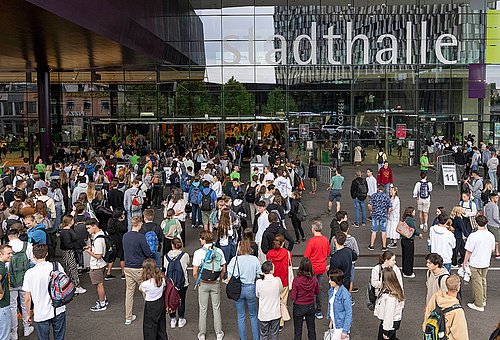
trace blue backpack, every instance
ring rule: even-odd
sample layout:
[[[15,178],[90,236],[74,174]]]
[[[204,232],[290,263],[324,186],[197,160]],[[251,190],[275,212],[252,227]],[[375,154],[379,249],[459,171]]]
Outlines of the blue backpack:
[[[158,242],[158,238],[155,232],[153,231],[148,231],[145,235],[146,239],[152,253],[156,253],[157,251]]]
[[[183,173],[181,177],[181,187],[183,192],[188,192],[189,188],[189,183],[190,177],[188,173]]]
[[[87,175],[92,176],[93,176],[95,168],[95,165],[93,164],[89,164],[89,166],[88,164],[86,168],[87,172]]]
[[[200,192],[200,188],[195,186],[193,186],[189,194],[189,203],[194,204],[198,204],[198,199]]]
[[[184,271],[180,262],[181,259],[185,252],[181,252],[175,259],[171,259],[168,255],[164,257],[167,259],[168,263],[166,274],[166,278],[171,279],[176,289],[179,290],[184,287],[185,280]]]

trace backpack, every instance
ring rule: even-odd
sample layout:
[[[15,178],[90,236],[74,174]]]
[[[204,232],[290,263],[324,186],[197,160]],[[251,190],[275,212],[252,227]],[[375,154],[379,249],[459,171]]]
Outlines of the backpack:
[[[151,252],[153,253],[157,252],[157,248],[159,241],[158,243],[158,238],[155,232],[151,230],[151,231],[146,232],[145,236],[149,247],[150,247]]]
[[[383,153],[378,152],[380,153],[378,153],[377,163],[379,164],[383,164],[384,162],[383,157]]]
[[[377,296],[375,293],[375,289],[371,284],[371,274],[370,277],[366,293],[366,301],[367,307],[370,311],[374,311],[377,298]],[[379,280],[381,280],[382,272],[382,267],[380,263],[379,265],[380,269],[379,274]]]
[[[308,213],[305,207],[302,202],[299,201],[298,204],[297,214],[297,218],[302,222],[306,221],[308,216]]]
[[[174,259],[170,259],[168,255],[164,257],[167,259],[168,264],[166,272],[166,278],[171,280],[177,290],[183,289],[185,282],[185,278],[184,271],[180,262],[181,258],[186,253],[182,252]]]
[[[272,195],[267,197],[261,196],[261,200],[266,204],[266,209],[267,207],[271,202],[271,201],[274,196],[275,195]]]
[[[446,334],[445,321],[445,314],[449,312],[462,307],[460,304],[456,304],[446,309],[442,310],[436,302],[436,306],[427,319],[426,322],[424,334],[424,338],[427,340],[445,340],[449,339],[449,334],[451,333]]]
[[[117,248],[113,241],[113,239],[108,235],[99,235],[94,239],[103,238],[105,242],[106,250],[102,257],[105,262],[109,263],[113,263],[117,256]]]
[[[138,194],[140,193],[140,190],[138,188],[137,191],[132,197],[132,199],[130,207],[130,211],[136,211],[141,210],[143,202],[143,200],[142,195]]]
[[[28,244],[27,242],[23,242],[23,246],[22,250],[18,252],[14,252],[11,260],[9,268],[10,284],[11,287],[17,287],[22,286],[24,280],[25,272],[29,269],[30,265],[26,252]]]
[[[168,314],[176,311],[179,305],[180,301],[180,296],[178,291],[173,283],[171,279],[166,279],[166,285],[164,293],[165,302],[165,306],[167,310]]]
[[[201,209],[203,211],[211,211],[212,209],[212,203],[211,194],[213,191],[211,188],[207,195],[203,191],[202,189],[201,194],[202,192]]]
[[[73,299],[75,291],[75,287],[74,285],[66,274],[58,269],[58,262],[52,262],[53,268],[50,274],[49,282],[48,287],[49,294],[52,301],[52,307],[57,308],[63,306],[67,304]]]
[[[223,255],[219,253],[216,247],[213,247],[213,250],[209,258],[203,262],[203,269],[201,279],[204,281],[212,282],[216,281],[219,277],[222,270],[222,266],[221,264]]]
[[[358,200],[363,201],[367,198],[368,188],[366,180],[363,179],[362,181],[358,181],[358,186],[357,190],[356,197]]]
[[[189,203],[193,204],[197,204],[200,191],[200,188],[195,186],[194,185],[189,193],[189,198],[188,196],[189,202]]]
[[[245,198],[248,203],[255,203],[255,200],[256,186],[253,186],[253,188],[250,184],[247,189],[247,191],[245,195]]]
[[[95,165],[93,164],[89,164],[89,166],[88,164],[86,168],[87,172],[87,175],[92,176],[93,176],[95,168]]]
[[[189,188],[190,183],[190,175],[186,172],[181,175],[181,187],[184,192],[187,192]]]
[[[426,182],[422,182],[421,180],[421,183],[419,191],[419,197],[423,199],[425,199],[429,197],[429,186],[427,180]]]

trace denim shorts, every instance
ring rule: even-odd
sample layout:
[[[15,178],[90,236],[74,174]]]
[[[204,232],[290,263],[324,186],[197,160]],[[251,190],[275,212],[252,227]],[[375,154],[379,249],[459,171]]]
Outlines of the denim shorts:
[[[386,232],[387,223],[387,219],[385,218],[373,218],[372,220],[371,227],[371,231],[373,232],[377,232],[379,231],[379,227],[381,232]]]
[[[340,203],[342,194],[342,190],[332,189],[330,192],[329,197],[329,201],[332,202],[336,200],[336,201]]]

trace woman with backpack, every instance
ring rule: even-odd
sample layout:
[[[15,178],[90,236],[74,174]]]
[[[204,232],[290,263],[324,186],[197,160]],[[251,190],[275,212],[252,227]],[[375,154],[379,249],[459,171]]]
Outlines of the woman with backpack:
[[[384,268],[382,271],[382,281],[381,294],[378,295],[374,311],[374,316],[378,317],[381,321],[378,333],[378,340],[397,340],[396,333],[400,326],[405,299],[403,291],[395,272],[392,268]]]
[[[182,242],[178,237],[171,240],[172,249],[165,255],[164,266],[167,279],[171,278],[176,286],[179,285],[182,287],[178,290],[180,297],[180,302],[177,311],[170,313],[171,323],[171,328],[175,328],[177,325],[180,329],[186,324],[185,313],[186,304],[185,302],[186,294],[189,284],[189,276],[187,272],[187,268],[190,260],[189,255],[184,252],[184,246]],[[183,281],[181,277],[174,279],[171,274],[176,266],[174,265],[175,260],[179,262],[181,266],[183,274]],[[176,318],[176,312],[178,315],[178,322]],[[170,265],[172,266],[169,272]]]
[[[464,237],[465,238],[469,237],[469,233],[466,229],[465,225],[462,218],[462,209],[458,204],[452,208],[450,215],[450,219],[452,220],[452,226],[456,242],[456,246],[453,250],[452,261],[452,266],[462,265],[466,254]],[[460,253],[460,260],[458,260],[458,256]]]
[[[248,308],[249,317],[251,322],[252,335],[252,339],[259,340],[259,326],[257,312],[257,300],[255,282],[259,276],[261,271],[261,266],[257,257],[251,255],[250,240],[244,239],[240,242],[239,249],[240,256],[236,256],[231,259],[227,268],[228,279],[233,276],[241,280],[241,291],[239,299],[235,301],[237,312],[238,328],[240,339],[247,339],[247,335],[245,321],[246,317],[245,304]],[[219,233],[221,229],[219,221]],[[223,211],[223,216],[226,213]]]
[[[395,273],[401,287],[403,287],[403,281],[400,269],[396,264],[396,255],[390,250],[388,250],[379,255],[378,264],[372,268],[371,273],[370,280],[370,284],[375,290],[375,296],[378,295],[382,287],[382,270],[385,268],[392,268]]]
[[[317,187],[317,164],[313,158],[311,158],[309,167],[308,172],[308,177],[311,183],[311,191],[308,193],[312,194],[315,194]]]
[[[376,156],[377,158],[378,171],[381,169],[384,163],[387,159],[387,155],[385,153],[382,148],[379,148],[379,151]]]
[[[301,225],[301,221],[298,217],[299,209],[299,204],[303,204],[301,202],[301,195],[300,191],[297,190],[292,193],[292,197],[290,202],[291,206],[291,208],[289,214],[295,233],[295,244],[299,244],[300,242],[299,238],[302,236],[302,241],[306,241],[304,231]]]
[[[415,236],[417,236],[422,240],[423,236],[415,226],[415,207],[407,207],[404,212],[401,221],[405,222],[408,226],[414,229],[413,233],[409,239],[403,235],[401,235],[402,258],[402,262],[403,276],[409,278],[415,277],[415,274],[413,273],[414,257],[414,244]]]
[[[143,262],[142,269],[142,282],[139,287],[139,290],[145,294],[145,303],[143,321],[143,339],[149,339],[166,340],[168,339],[166,331],[166,311],[164,293],[163,294],[166,284],[165,280],[156,263],[153,259],[148,258]]]
[[[468,233],[471,233],[473,228],[472,226],[474,222],[470,222],[473,217],[474,219],[477,214],[477,208],[475,203],[471,200],[471,196],[470,192],[466,192],[462,193],[462,200],[460,203],[461,209],[462,207],[462,213],[461,211],[463,221],[465,226]]]
[[[185,209],[186,203],[183,198],[183,194],[181,188],[175,188],[172,198],[168,203],[166,208],[164,212],[165,219],[169,209],[174,209],[174,214],[173,218],[179,221],[181,225],[182,229],[180,236],[184,245],[186,244],[185,235],[185,224],[186,216]]]
[[[71,215],[67,215],[62,218],[61,226],[60,239],[60,248],[62,252],[62,264],[65,272],[76,287],[75,294],[82,294],[86,292],[86,289],[82,288],[80,282],[78,272],[78,268],[77,261],[75,255],[75,250],[82,248],[86,244],[79,244],[79,241],[72,227],[74,223],[74,219]]]

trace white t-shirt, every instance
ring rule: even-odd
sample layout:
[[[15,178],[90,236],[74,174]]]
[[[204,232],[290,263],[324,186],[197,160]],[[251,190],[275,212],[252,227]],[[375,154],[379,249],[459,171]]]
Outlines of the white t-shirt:
[[[207,253],[207,249],[213,245],[212,243],[208,243],[210,244],[206,244],[201,248],[197,250],[196,250],[193,256],[193,263],[192,261],[193,266],[200,267],[203,262],[205,259]],[[218,252],[222,255],[221,263],[221,267],[222,266],[226,264],[226,260],[225,259],[224,254],[220,248],[216,248]]]
[[[97,238],[97,236],[101,235],[105,235],[103,231],[102,230],[100,231],[94,235],[92,235],[93,243],[92,248],[92,252],[97,255],[99,254],[104,256],[104,255],[106,251],[106,246],[104,238]],[[104,267],[108,265],[107,264],[102,257],[99,259],[97,259],[92,256],[90,256],[90,269],[99,269]]]
[[[329,300],[329,303],[328,307],[330,312],[330,317],[332,321],[333,325],[335,325],[334,310],[334,301],[336,294],[338,290],[338,287],[336,290],[335,288],[332,296]]]
[[[491,254],[495,247],[495,239],[493,234],[487,230],[478,230],[470,234],[465,245],[465,249],[472,253],[469,262],[470,266],[477,268],[488,268],[490,265]]]
[[[170,200],[164,212],[164,216],[166,219],[166,214],[168,209],[172,209],[175,211],[183,211],[182,213],[178,215],[174,215],[173,218],[174,219],[181,221],[185,221],[186,217],[185,208],[186,202],[182,199],[178,200],[174,205],[173,200]]]
[[[369,177],[367,177],[366,180],[368,188],[367,196],[371,196],[377,192],[377,181],[375,177],[373,176]]]
[[[155,301],[162,297],[165,286],[165,280],[162,281],[162,286],[158,287],[154,278],[152,278],[147,281],[143,281],[141,285],[141,289],[145,294],[145,301]]]
[[[214,182],[214,185],[213,183],[212,188],[215,192],[217,196],[217,198],[219,198],[223,196],[223,192],[222,185],[219,180],[218,182]]]
[[[22,251],[24,242],[19,239],[15,239],[7,243],[11,246],[14,253]],[[36,261],[34,260],[32,248],[32,244],[28,242],[25,243],[27,243],[26,254],[30,264],[35,265]],[[9,261],[6,265],[7,268],[9,268],[9,264],[10,262]]]
[[[264,183],[266,183],[268,181],[274,181],[274,174],[271,172],[270,172],[266,174],[264,179]]]
[[[32,268],[26,271],[22,290],[26,292],[30,292],[34,307],[34,322],[41,322],[54,318],[54,308],[48,291],[48,287],[50,278],[50,272],[52,271],[53,267],[52,263],[44,261],[37,264]],[[66,307],[63,306],[56,309],[56,314],[58,315],[64,312]],[[58,270],[64,272],[63,268],[58,262]]]

